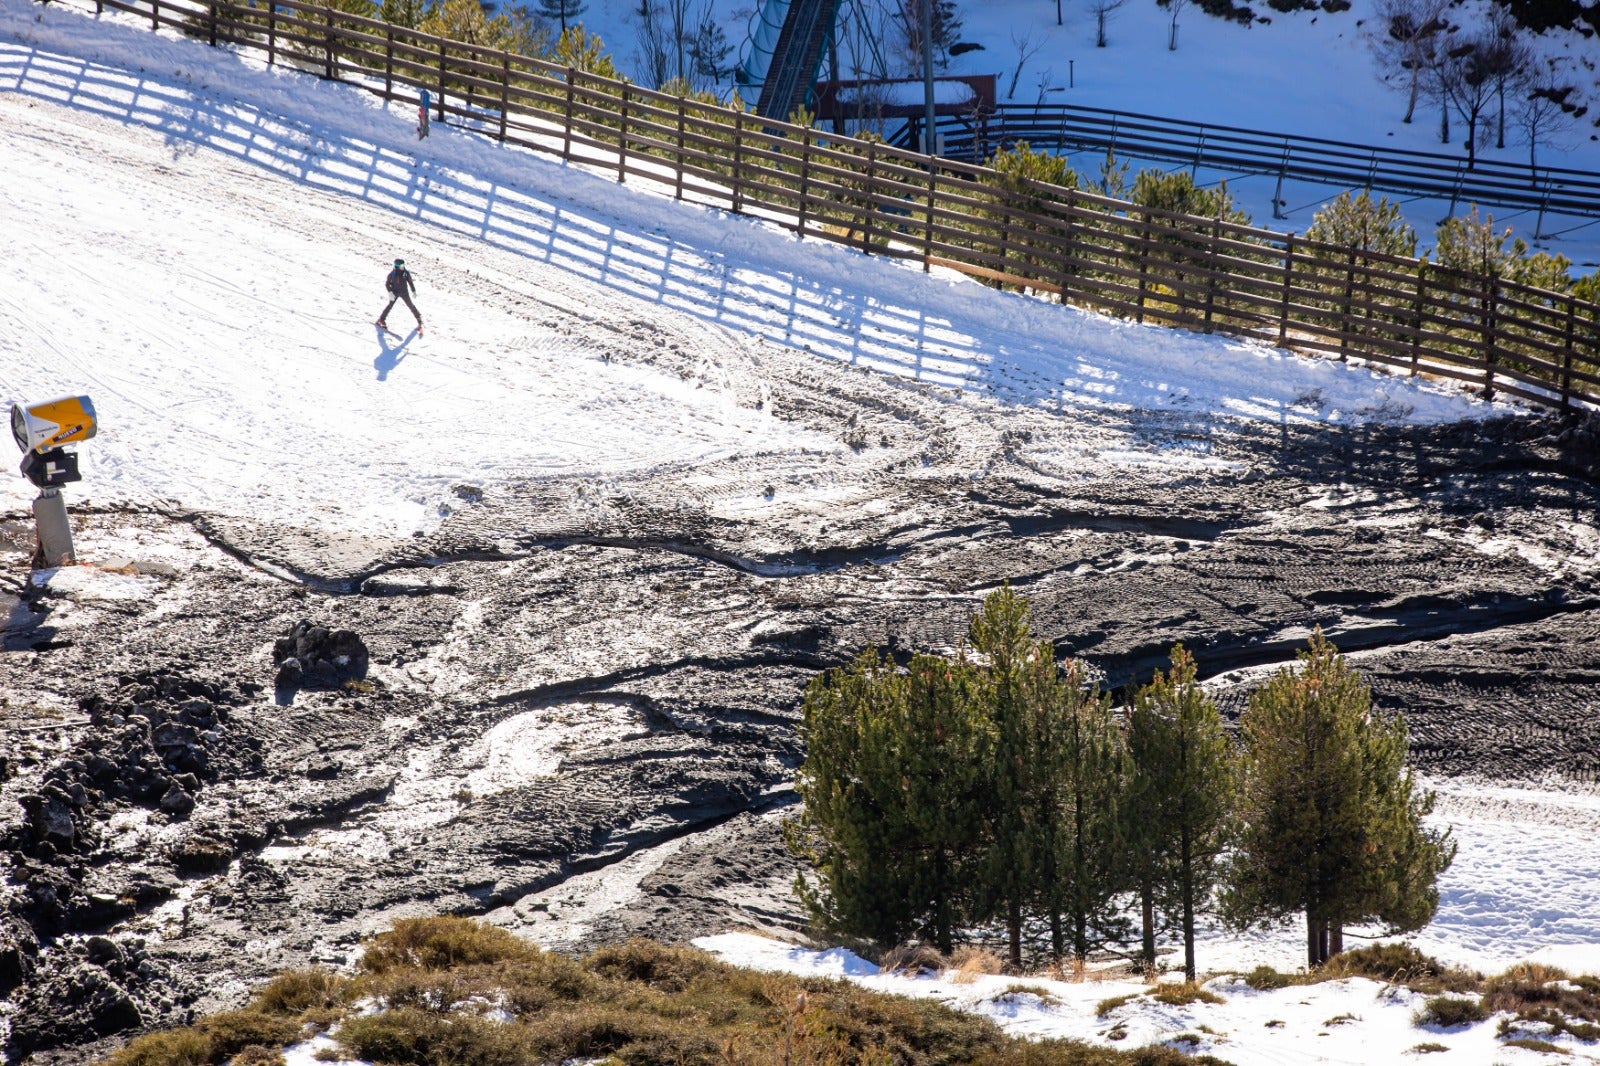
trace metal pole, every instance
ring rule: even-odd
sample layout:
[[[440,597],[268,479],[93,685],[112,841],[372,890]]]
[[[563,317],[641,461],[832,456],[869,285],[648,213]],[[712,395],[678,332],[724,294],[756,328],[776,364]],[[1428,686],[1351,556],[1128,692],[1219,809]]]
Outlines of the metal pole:
[[[38,540],[43,559],[44,566],[48,568],[72,565],[76,562],[65,499],[58,488],[48,487],[42,489],[33,504]]]
[[[922,8],[923,68],[925,87],[925,121],[926,127],[924,153],[930,156],[936,154],[935,100],[934,95],[932,47],[933,5],[936,0],[923,0]]]

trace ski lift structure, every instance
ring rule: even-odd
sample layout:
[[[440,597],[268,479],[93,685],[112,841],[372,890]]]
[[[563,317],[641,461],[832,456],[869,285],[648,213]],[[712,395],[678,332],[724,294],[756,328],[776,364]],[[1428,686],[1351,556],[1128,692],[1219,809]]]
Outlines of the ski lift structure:
[[[756,97],[755,112],[763,118],[787,120],[803,108],[818,122],[830,122],[837,133],[853,133],[868,129],[885,135],[885,123],[900,119],[910,126],[910,143],[922,144],[919,128],[925,120],[927,83],[924,78],[890,78],[882,44],[871,28],[877,24],[872,7],[878,0],[762,0],[754,13],[735,75],[740,89]],[[994,75],[933,78],[934,115],[964,117],[975,121],[994,110],[996,100]],[[840,26],[852,28],[847,60],[854,78],[841,78]],[[831,76],[821,78],[825,64]]]

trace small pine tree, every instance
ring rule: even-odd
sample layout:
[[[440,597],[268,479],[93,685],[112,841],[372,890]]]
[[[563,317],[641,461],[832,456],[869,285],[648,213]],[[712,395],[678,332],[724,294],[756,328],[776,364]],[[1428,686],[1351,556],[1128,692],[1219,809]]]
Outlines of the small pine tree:
[[[427,16],[429,4],[426,0],[384,0],[379,10],[379,16],[383,21],[407,28],[418,29]]]
[[[1237,927],[1282,921],[1299,912],[1306,917],[1308,965],[1319,966],[1341,947],[1343,926],[1376,920],[1395,932],[1418,930],[1430,920],[1437,905],[1436,880],[1455,855],[1447,834],[1427,829],[1421,822],[1431,807],[1431,795],[1418,793],[1404,763],[1407,745],[1404,719],[1385,720],[1373,714],[1370,691],[1318,628],[1294,668],[1283,669],[1251,697],[1241,723],[1237,819],[1240,828],[1222,899],[1223,915]]]
[[[1050,922],[1052,954],[1059,959],[1065,952],[1069,932],[1071,953],[1080,960],[1102,945],[1127,941],[1130,925],[1116,905],[1116,897],[1127,888],[1119,806],[1126,764],[1125,745],[1112,714],[1110,698],[1088,683],[1081,664],[1069,661],[1057,685],[1057,708],[1051,718],[1056,736],[1040,758],[1044,777],[1061,780],[1056,807],[1061,812],[1055,838],[1046,842],[1038,886],[1041,905]]]
[[[580,24],[562,31],[549,57],[552,61],[598,77],[616,80],[619,76],[611,56],[604,51],[604,43],[599,36],[588,32]]]
[[[1374,203],[1368,191],[1363,190],[1354,196],[1348,191],[1343,192],[1331,202],[1316,212],[1305,235],[1308,239],[1359,251],[1404,257],[1416,256],[1417,237],[1413,228],[1403,220],[1399,206],[1384,197]]]
[[[470,44],[496,48],[504,47],[509,35],[509,25],[506,16],[500,15],[492,19],[487,16],[480,0],[443,0],[430,7],[420,27],[423,32]]]
[[[806,690],[801,731],[808,755],[795,780],[805,811],[785,832],[790,847],[813,864],[819,884],[797,883],[797,892],[820,928],[891,945],[920,934],[948,953],[957,927],[965,919],[981,836],[981,784],[987,755],[983,718],[970,663],[917,655],[904,673],[870,649],[849,667],[820,674]]]
[[[1147,168],[1137,173],[1130,196],[1131,201],[1139,205],[1166,211],[1247,224],[1251,221],[1250,215],[1235,205],[1225,181],[1214,188],[1197,186],[1191,174],[1185,171],[1168,172]]]
[[[1195,661],[1181,645],[1172,649],[1170,670],[1136,692],[1128,721],[1129,782],[1122,813],[1134,877],[1142,901],[1142,951],[1146,966],[1154,966],[1157,915],[1183,934],[1186,979],[1193,981],[1196,975],[1194,951],[1196,916],[1208,910],[1218,878],[1232,800],[1233,775],[1229,747],[1217,709],[1197,683]]]

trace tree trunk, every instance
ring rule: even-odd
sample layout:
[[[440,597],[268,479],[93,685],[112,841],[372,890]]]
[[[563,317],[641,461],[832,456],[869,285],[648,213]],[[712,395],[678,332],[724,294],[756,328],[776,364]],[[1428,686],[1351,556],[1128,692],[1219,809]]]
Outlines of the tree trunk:
[[[1420,75],[1415,69],[1412,75],[1408,100],[1408,106],[1402,122],[1408,125],[1412,122],[1416,105],[1419,95]]]
[[[1065,956],[1065,937],[1062,916],[1059,910],[1053,908],[1050,916],[1053,960],[1058,961]]]
[[[1185,969],[1186,981],[1194,982],[1196,976],[1194,944],[1195,938],[1195,894],[1192,847],[1187,824],[1181,831],[1180,848],[1182,911]]]
[[[1344,950],[1343,943],[1343,934],[1342,923],[1336,921],[1331,924],[1329,938],[1329,958],[1340,954]]]
[[[1141,959],[1146,972],[1154,972],[1156,953],[1154,922],[1154,896],[1153,887],[1147,879],[1140,886],[1142,933]]]
[[[1020,972],[1022,966],[1021,943],[1021,907],[1020,900],[1014,896],[1008,903],[1008,912],[1007,919],[1010,961],[1014,970]]]

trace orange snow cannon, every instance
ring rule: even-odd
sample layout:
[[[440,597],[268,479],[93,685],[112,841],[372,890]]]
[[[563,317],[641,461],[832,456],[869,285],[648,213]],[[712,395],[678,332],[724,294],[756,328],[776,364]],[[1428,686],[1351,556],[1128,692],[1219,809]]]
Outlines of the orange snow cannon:
[[[13,404],[10,425],[20,451],[41,453],[63,445],[85,441],[97,434],[97,416],[89,396],[69,396],[29,405]]]

